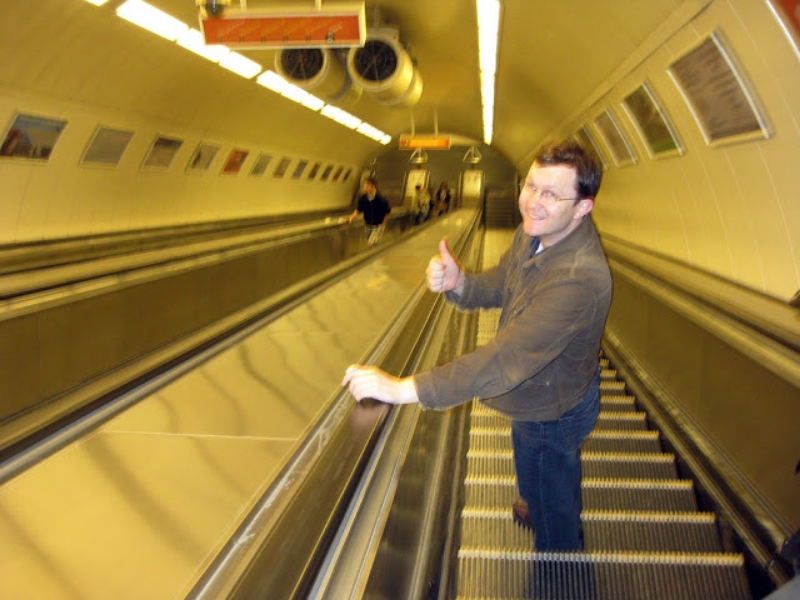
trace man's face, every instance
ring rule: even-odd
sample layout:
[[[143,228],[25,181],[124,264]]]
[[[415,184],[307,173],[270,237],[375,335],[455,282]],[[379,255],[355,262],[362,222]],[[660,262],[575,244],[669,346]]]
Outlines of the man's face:
[[[538,236],[543,246],[548,247],[560,241],[579,225],[583,217],[591,211],[594,202],[590,199],[577,200],[576,183],[577,175],[574,167],[562,165],[544,166],[534,163],[527,176],[519,196],[519,207],[523,220],[523,231],[531,237]]]
[[[365,182],[364,187],[365,193],[369,196],[374,196],[376,192],[376,187],[370,182]]]

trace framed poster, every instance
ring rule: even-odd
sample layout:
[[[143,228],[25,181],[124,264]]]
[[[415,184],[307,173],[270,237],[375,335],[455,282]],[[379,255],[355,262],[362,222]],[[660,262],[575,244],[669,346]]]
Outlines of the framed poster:
[[[341,176],[342,172],[343,172],[344,168],[343,166],[338,166],[340,167],[337,167],[333,174],[332,181],[333,182],[337,182]]]
[[[187,172],[205,172],[209,170],[210,166],[220,149],[219,146],[212,145],[205,143],[200,143],[196,149],[186,168]]]
[[[223,167],[222,174],[238,174],[249,154],[249,151],[238,149],[233,149],[230,153]]]
[[[148,168],[169,169],[178,151],[183,144],[182,140],[160,136],[157,136],[144,159],[142,166],[144,168]]]
[[[267,154],[261,153],[257,158],[252,167],[250,171],[249,175],[254,177],[263,175],[265,172],[267,167],[271,161],[272,156]]]
[[[4,137],[0,150],[0,157],[10,157],[44,161],[48,161],[53,149],[66,125],[66,120],[42,117],[18,113],[14,118]]]
[[[317,162],[316,162],[309,171],[307,178],[309,180],[313,180],[317,175],[321,166],[321,163]]]
[[[352,176],[353,170],[352,168],[349,168],[345,173],[342,179],[343,183],[349,180],[350,177]]]
[[[616,166],[622,166],[635,164],[636,158],[610,110],[607,109],[597,116],[594,121],[594,125],[599,132],[607,147]]]
[[[593,135],[589,131],[586,126],[582,126],[573,134],[573,138],[583,147],[594,154],[600,162],[604,170],[608,170],[608,164],[604,155],[601,151]]]
[[[296,166],[292,174],[292,179],[300,179],[307,166],[308,161],[300,160]]]
[[[669,121],[650,88],[647,84],[643,84],[623,99],[623,106],[640,135],[651,157],[662,157],[675,156],[683,154],[683,149]]]
[[[328,165],[324,169],[320,178],[320,181],[327,181],[330,175],[333,168],[333,165]]]
[[[727,48],[719,32],[714,32],[696,47],[670,65],[669,71],[688,104],[708,144],[713,145],[723,142],[732,142],[768,138],[768,129],[765,119],[756,104],[752,91],[746,84],[741,70],[736,67],[732,54]]]
[[[461,172],[461,192],[462,198],[482,198],[483,192],[484,172],[479,170],[472,169]]]
[[[81,164],[86,165],[97,165],[114,166],[118,165],[134,134],[132,131],[116,129],[107,127],[99,126],[87,145],[86,149],[81,160]]]
[[[283,178],[285,175],[292,160],[283,156],[278,164],[278,165],[273,173],[273,178]]]

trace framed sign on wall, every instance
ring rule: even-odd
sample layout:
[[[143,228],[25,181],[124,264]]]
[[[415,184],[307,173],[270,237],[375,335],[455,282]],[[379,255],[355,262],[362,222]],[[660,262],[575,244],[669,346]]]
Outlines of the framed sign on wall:
[[[763,112],[759,109],[754,94],[720,32],[714,32],[697,46],[670,65],[669,71],[689,106],[709,145],[768,138],[769,130]]]

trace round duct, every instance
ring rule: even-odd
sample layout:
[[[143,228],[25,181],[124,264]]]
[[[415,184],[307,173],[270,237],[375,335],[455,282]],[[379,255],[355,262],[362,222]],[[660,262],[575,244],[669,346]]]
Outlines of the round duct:
[[[353,82],[379,102],[386,105],[410,107],[416,104],[422,94],[422,79],[409,56],[393,34],[381,32],[373,32],[368,34],[364,47],[350,48],[347,58],[347,68]]]
[[[291,83],[327,102],[340,104],[353,102],[361,96],[361,88],[353,86],[341,60],[333,49],[325,48],[285,48],[278,51],[275,57],[275,67],[278,74]]]

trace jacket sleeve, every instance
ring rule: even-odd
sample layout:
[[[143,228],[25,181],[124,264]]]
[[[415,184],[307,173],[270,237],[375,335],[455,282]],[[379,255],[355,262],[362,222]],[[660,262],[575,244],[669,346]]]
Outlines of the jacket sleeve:
[[[570,342],[593,317],[597,310],[596,296],[583,281],[565,277],[561,280],[551,282],[543,289],[537,290],[535,299],[526,307],[512,307],[507,324],[490,342],[450,362],[414,376],[421,405],[426,408],[444,409],[467,402],[475,397],[490,398],[507,393],[548,367],[553,360],[561,354]],[[550,381],[544,376],[540,385],[549,385]]]

